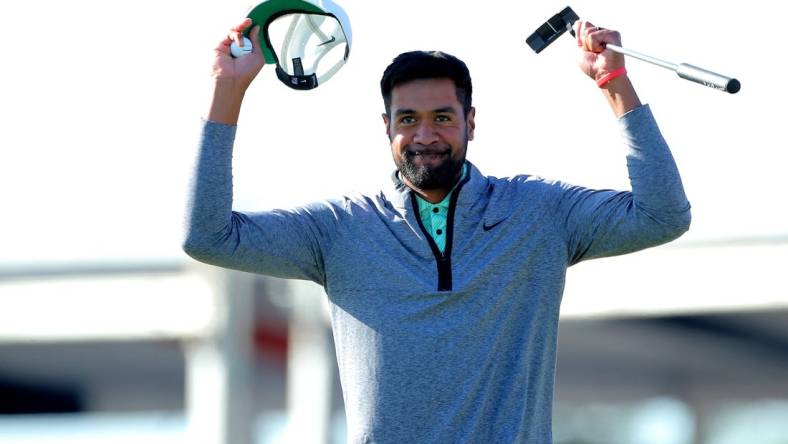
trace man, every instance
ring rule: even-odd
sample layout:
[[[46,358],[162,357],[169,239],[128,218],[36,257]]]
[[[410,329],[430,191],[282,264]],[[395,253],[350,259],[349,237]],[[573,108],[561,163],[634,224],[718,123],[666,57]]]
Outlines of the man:
[[[204,126],[185,251],[196,259],[219,266],[280,277],[312,280],[324,286],[328,296],[347,417],[349,443],[549,443],[559,309],[567,267],[586,259],[635,251],[675,239],[688,229],[691,215],[676,166],[647,106],[642,107],[624,69],[624,57],[604,50],[605,43],[620,43],[619,33],[579,22],[577,33],[582,52],[581,70],[597,81],[619,121],[630,149],[628,161],[632,192],[593,190],[530,176],[500,179],[485,176],[465,158],[468,141],[473,139],[475,125],[470,76],[463,62],[442,53],[413,52],[401,55],[386,69],[381,84],[386,111],[383,117],[397,170],[389,188],[373,196],[353,195],[292,210],[243,214],[232,211],[231,157],[235,126],[244,92],[263,65],[259,46],[250,57],[231,59],[227,47],[251,24],[247,21],[236,27],[216,49],[214,97]]]

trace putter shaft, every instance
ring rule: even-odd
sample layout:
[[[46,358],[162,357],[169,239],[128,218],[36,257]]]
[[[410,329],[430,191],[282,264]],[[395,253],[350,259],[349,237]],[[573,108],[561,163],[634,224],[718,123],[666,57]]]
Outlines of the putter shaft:
[[[614,44],[607,44],[606,48],[614,52],[622,54],[636,58],[640,60],[645,61],[664,68],[676,71],[678,67],[676,64],[659,59],[636,51],[630,50]]]
[[[705,86],[720,90],[733,94],[740,90],[740,83],[737,79],[728,77],[699,67],[684,63],[676,64],[653,57],[636,51],[630,50],[614,44],[607,44],[606,48],[614,52],[626,55],[670,70],[676,72],[679,77],[701,84]]]

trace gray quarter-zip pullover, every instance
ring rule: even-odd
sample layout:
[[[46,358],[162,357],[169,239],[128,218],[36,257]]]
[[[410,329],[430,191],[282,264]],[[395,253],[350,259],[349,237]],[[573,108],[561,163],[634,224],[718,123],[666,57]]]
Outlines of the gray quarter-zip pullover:
[[[474,165],[452,194],[448,217],[445,250],[442,254],[421,225],[413,193],[395,177],[390,188],[373,195],[351,195],[290,210],[277,210],[244,214],[232,211],[231,161],[235,127],[205,121],[191,202],[185,251],[195,259],[218,266],[279,277],[311,280],[323,286],[328,296],[347,417],[349,443],[552,443],[551,418],[559,311],[567,267],[583,260],[631,252],[673,240],[689,229],[690,208],[674,161],[647,105],[625,114],[619,121],[629,150],[627,161],[632,191],[594,190],[526,175],[507,178],[484,176]]]

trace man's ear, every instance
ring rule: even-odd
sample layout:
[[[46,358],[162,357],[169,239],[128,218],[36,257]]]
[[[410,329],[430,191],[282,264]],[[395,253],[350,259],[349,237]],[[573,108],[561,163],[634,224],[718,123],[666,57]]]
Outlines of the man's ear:
[[[387,113],[383,113],[381,115],[384,123],[385,125],[386,134],[390,139],[389,127],[390,121],[389,117]]]
[[[474,136],[475,128],[475,107],[471,107],[466,117],[466,121],[467,135],[468,140],[473,140]]]

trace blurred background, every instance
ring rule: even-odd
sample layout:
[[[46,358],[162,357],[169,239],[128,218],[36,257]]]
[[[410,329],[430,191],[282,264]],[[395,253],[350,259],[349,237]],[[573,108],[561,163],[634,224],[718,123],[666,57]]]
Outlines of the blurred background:
[[[344,413],[323,289],[311,284],[226,271],[196,263],[182,253],[183,216],[200,123],[208,104],[210,51],[250,6],[243,1],[43,1],[0,4],[0,34],[4,54],[0,77],[0,423],[0,443],[344,443]],[[740,79],[742,92],[732,96],[679,79],[674,73],[631,59],[627,67],[643,101],[649,103],[678,163],[694,211],[691,231],[674,243],[631,255],[583,263],[569,270],[561,317],[554,426],[556,444],[786,444],[788,437],[788,201],[785,197],[786,139],[784,28],[776,18],[786,16],[786,4],[761,1],[632,2],[603,0],[570,5],[581,17],[622,32],[625,47],[678,63],[687,62]],[[624,148],[614,119],[596,86],[576,69],[576,44],[566,35],[537,56],[525,44],[526,36],[567,4],[550,0],[537,2],[402,0],[396,2],[343,0],[355,37],[348,64],[331,81],[308,93],[289,90],[267,66],[247,94],[239,126],[234,159],[236,210],[289,207],[355,190],[374,190],[386,182],[393,167],[382,122],[378,83],[384,68],[400,51],[437,48],[465,59],[474,78],[477,129],[467,157],[486,174],[500,177],[528,173],[598,188],[628,189]]]

